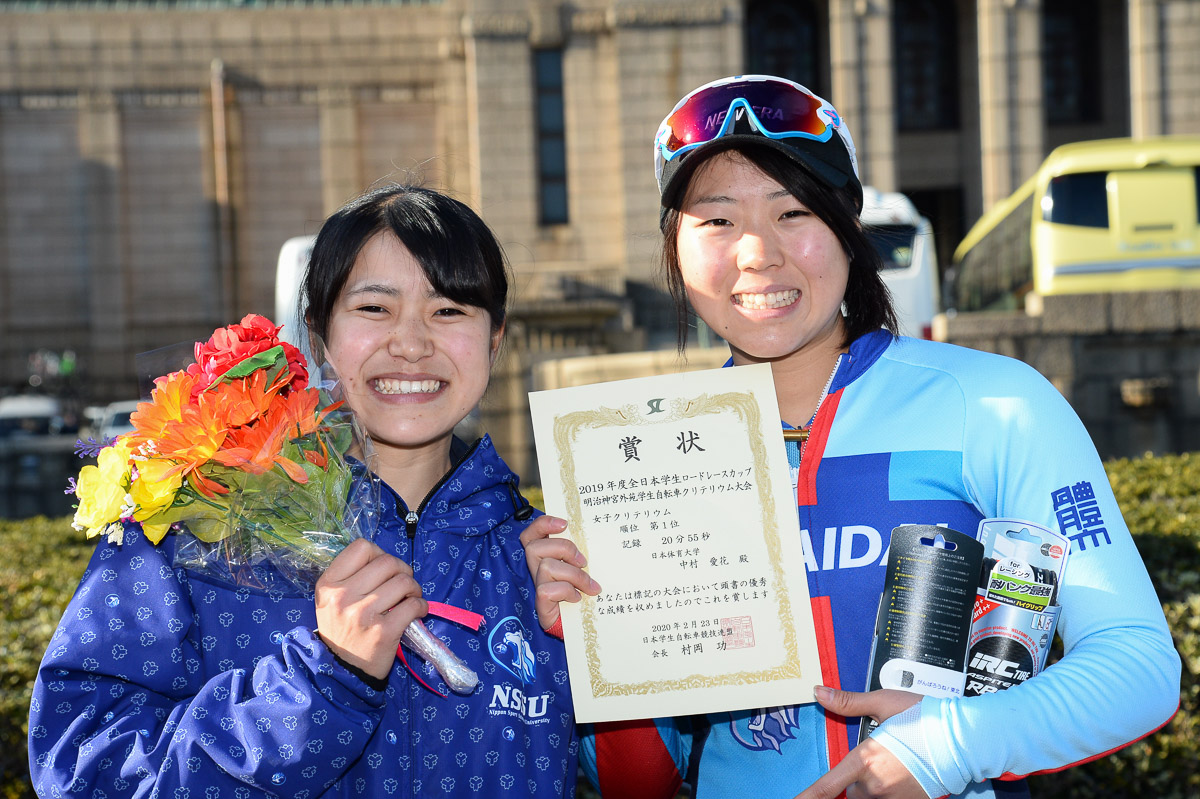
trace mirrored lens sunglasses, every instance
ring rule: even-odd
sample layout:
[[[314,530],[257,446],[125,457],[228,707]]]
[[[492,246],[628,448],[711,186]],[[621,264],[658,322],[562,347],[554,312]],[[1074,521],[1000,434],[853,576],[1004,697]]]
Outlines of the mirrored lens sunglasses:
[[[759,133],[774,139],[801,137],[819,141],[829,140],[838,121],[836,111],[816,97],[796,85],[774,81],[739,81],[707,88],[687,98],[664,121],[658,142],[661,156],[668,161],[694,148],[728,134],[739,114],[743,112],[748,116],[751,124]]]

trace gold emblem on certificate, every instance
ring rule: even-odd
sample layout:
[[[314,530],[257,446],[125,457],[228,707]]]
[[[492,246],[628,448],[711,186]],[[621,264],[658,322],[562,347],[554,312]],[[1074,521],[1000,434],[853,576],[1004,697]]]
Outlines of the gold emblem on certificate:
[[[567,532],[587,558],[589,570],[605,589],[599,596],[563,606],[563,619],[576,717],[584,722],[689,714],[810,702],[820,671],[794,497],[769,366],[747,366],[644,378],[530,394],[546,511],[568,520]]]

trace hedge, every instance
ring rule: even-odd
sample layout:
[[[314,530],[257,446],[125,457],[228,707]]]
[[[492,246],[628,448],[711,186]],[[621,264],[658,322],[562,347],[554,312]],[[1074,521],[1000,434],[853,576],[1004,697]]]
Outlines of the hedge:
[[[95,546],[70,527],[68,519],[50,520],[42,516],[32,519],[0,522],[0,594],[5,598],[0,621],[0,798],[14,799],[34,796],[28,780],[27,753],[28,715],[31,687],[40,660]]]
[[[1200,457],[1200,453],[1109,462],[1107,466],[1111,482],[1158,591],[1184,665],[1180,711],[1162,731],[1115,754],[1086,765],[1030,779],[1033,796],[1080,799],[1154,796],[1169,799],[1200,796],[1200,595]],[[28,780],[26,753],[27,717],[31,683],[45,647],[86,564],[92,546],[63,519],[36,519],[0,522],[0,586],[6,599],[0,629],[0,799],[26,799],[33,796]],[[581,783],[579,798],[596,796],[587,785]],[[1109,686],[1109,690],[1137,690],[1136,686]],[[541,498],[535,488],[527,493],[536,501]]]
[[[1153,457],[1109,462],[1106,466],[1114,491],[1159,595],[1174,641],[1183,661],[1180,710],[1169,724],[1157,733],[1106,758],[1058,773],[1029,779],[1034,797],[1070,797],[1078,799],[1155,796],[1161,799],[1182,799],[1200,796],[1200,638],[1200,452],[1173,456]],[[1138,686],[1097,686],[1098,690],[1137,692]]]

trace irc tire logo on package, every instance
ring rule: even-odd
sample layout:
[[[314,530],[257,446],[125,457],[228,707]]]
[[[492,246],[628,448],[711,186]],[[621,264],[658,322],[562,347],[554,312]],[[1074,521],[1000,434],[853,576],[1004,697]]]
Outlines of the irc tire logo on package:
[[[1034,673],[1034,662],[1033,653],[1021,643],[1010,638],[996,636],[980,639],[970,650],[966,684],[964,693],[968,696],[990,693],[1005,689],[1025,681]]]

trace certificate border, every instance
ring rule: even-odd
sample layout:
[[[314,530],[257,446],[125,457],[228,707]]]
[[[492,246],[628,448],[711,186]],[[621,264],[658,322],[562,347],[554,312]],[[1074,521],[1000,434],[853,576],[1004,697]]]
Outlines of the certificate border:
[[[671,402],[669,413],[652,421],[640,415],[634,405],[572,412],[554,417],[554,440],[559,460],[561,484],[567,507],[568,531],[584,529],[581,500],[575,475],[574,442],[579,431],[586,429],[657,425],[712,413],[734,411],[746,426],[753,462],[754,474],[763,511],[762,528],[774,580],[776,608],[784,629],[784,663],[771,669],[727,673],[720,676],[693,674],[680,679],[634,682],[612,682],[602,676],[599,658],[594,599],[585,596],[581,608],[585,648],[593,698],[638,695],[731,685],[755,684],[803,677],[798,650],[798,640],[791,610],[791,597],[782,567],[783,556],[776,520],[775,504],[768,469],[768,460],[758,403],[751,392],[727,392],[715,395],[705,393],[691,399],[676,399]],[[571,534],[586,559],[588,553],[585,539]]]

